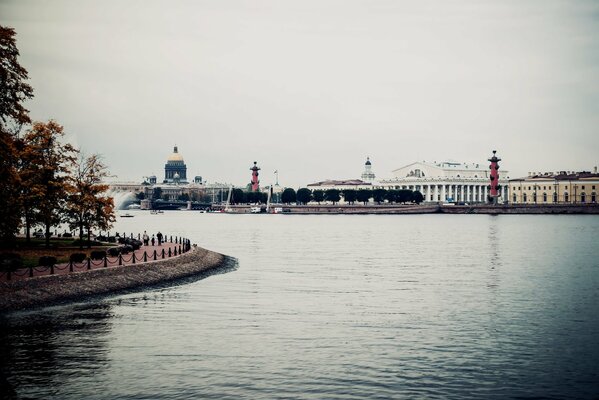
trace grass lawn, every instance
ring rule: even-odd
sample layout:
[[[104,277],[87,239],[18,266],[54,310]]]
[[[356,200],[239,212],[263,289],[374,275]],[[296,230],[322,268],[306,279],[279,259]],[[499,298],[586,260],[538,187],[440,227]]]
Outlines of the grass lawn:
[[[88,257],[91,251],[98,250],[105,250],[116,245],[112,243],[95,244],[90,248],[85,247],[80,249],[78,243],[75,243],[76,238],[50,238],[50,248],[45,248],[45,239],[31,239],[30,243],[26,242],[25,238],[18,238],[15,248],[10,249],[4,248],[0,250],[0,253],[15,253],[20,255],[23,261],[23,267],[37,266],[39,258],[43,256],[51,256],[56,257],[58,263],[63,263],[68,262],[71,254],[76,253],[85,253]]]

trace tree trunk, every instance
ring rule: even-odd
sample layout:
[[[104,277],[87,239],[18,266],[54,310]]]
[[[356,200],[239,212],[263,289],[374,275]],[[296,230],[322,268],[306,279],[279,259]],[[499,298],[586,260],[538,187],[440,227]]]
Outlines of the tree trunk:
[[[88,225],[87,236],[87,240],[88,242],[87,247],[88,249],[91,248],[91,235],[90,228]]]
[[[45,242],[46,248],[49,248],[50,246],[50,232],[51,224],[48,222],[46,222],[45,225]]]
[[[80,223],[79,226],[79,244],[80,242],[79,248],[82,249],[83,249],[83,223]]]

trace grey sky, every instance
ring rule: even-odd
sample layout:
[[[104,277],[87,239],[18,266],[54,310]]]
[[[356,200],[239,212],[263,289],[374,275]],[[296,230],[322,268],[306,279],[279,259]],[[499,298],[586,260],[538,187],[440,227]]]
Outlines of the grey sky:
[[[161,179],[165,160],[176,143],[187,163],[189,176],[201,175],[208,180],[242,184],[250,181],[250,167],[255,159],[262,168],[262,184],[272,182],[274,169],[279,169],[281,184],[297,187],[317,180],[360,177],[366,156],[370,156],[378,178],[390,177],[390,171],[413,161],[451,159],[469,162],[483,162],[495,148],[513,176],[540,170],[588,170],[599,163],[599,2],[587,1],[303,1],[17,1],[0,2],[0,24],[15,27],[22,65],[28,69],[36,98],[27,104],[34,120],[57,119],[86,152],[99,152],[120,180],[139,179],[154,172]]]

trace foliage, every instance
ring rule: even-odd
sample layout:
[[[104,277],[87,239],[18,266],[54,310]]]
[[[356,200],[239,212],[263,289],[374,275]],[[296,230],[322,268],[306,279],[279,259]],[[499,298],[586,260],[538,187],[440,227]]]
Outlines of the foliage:
[[[33,97],[33,91],[30,85],[24,82],[29,78],[27,72],[18,62],[19,51],[16,46],[14,29],[0,26],[0,210],[2,210],[2,218],[0,218],[0,240],[5,244],[13,243],[21,222],[21,197],[19,196],[21,184],[17,168],[19,163],[18,144],[19,140],[15,137],[23,124],[30,122],[28,112],[21,103]]]
[[[288,204],[293,203],[295,203],[297,198],[295,190],[291,188],[287,188],[282,192],[281,199],[282,203]]]
[[[142,191],[139,192],[135,194],[137,195],[135,195],[138,200],[144,200],[146,197],[145,193]]]
[[[330,201],[334,204],[335,204],[340,201],[340,191],[336,189],[329,189],[325,191],[325,200]]]
[[[319,204],[323,201],[325,200],[325,195],[324,191],[320,190],[314,190],[312,194],[313,198],[313,200],[319,203]]]
[[[188,193],[183,193],[179,195],[178,198],[179,201],[189,201],[190,199],[190,197]]]
[[[249,191],[244,194],[244,195],[246,202],[254,204],[259,203],[266,203],[268,200],[268,194],[263,192],[259,192]]]
[[[107,168],[102,162],[99,155],[94,154],[88,157],[81,155],[73,161],[73,170],[69,180],[68,194],[69,193],[66,211],[67,221],[72,229],[79,229],[79,238],[82,243],[84,228],[88,232],[88,247],[90,247],[89,238],[92,229],[109,230],[115,220],[113,199],[105,194],[109,187],[101,181],[109,175]]]
[[[242,189],[234,188],[231,197],[231,204],[241,204],[245,203],[246,199],[245,193]]]
[[[155,187],[153,190],[152,194],[152,198],[155,199],[161,199],[162,197],[162,189],[159,187]]]
[[[18,194],[21,187],[21,181],[17,170],[18,160],[17,150],[15,145],[15,141],[11,135],[6,132],[0,126],[0,210],[2,210],[2,216],[0,219],[0,242],[7,244],[14,241],[21,222],[21,217],[22,203],[21,198]]]
[[[69,144],[60,142],[64,135],[62,126],[51,120],[47,123],[35,122],[30,130],[25,134],[22,157],[34,172],[29,175],[30,181],[23,181],[23,185],[29,188],[30,195],[35,198],[34,223],[39,223],[45,226],[46,238],[46,245],[49,246],[50,230],[51,226],[60,223],[63,218],[63,210],[67,201],[69,184],[68,179],[69,168],[76,160],[76,150]]]
[[[305,188],[301,188],[297,191],[296,198],[297,202],[301,204],[305,205],[311,201],[312,197],[312,191],[309,189]]]
[[[421,192],[417,191],[414,191],[412,195],[412,201],[417,204],[420,204],[424,199],[424,198]]]
[[[345,202],[346,202],[349,204],[354,204],[357,198],[357,194],[356,190],[352,189],[346,189],[342,191]]]
[[[16,134],[22,125],[30,122],[28,110],[23,107],[23,102],[33,97],[33,90],[31,86],[25,82],[28,78],[28,72],[18,62],[19,51],[16,46],[15,35],[14,29],[6,27],[0,26],[0,130],[4,133]],[[9,128],[8,124],[14,124],[15,126]]]
[[[413,198],[413,193],[411,190],[407,189],[401,189],[397,191],[397,197],[396,202],[401,203],[411,202]]]
[[[368,189],[362,189],[357,192],[357,200],[363,203],[364,204],[368,203],[368,202],[372,196],[372,191]]]
[[[372,192],[372,197],[374,201],[375,202],[380,205],[385,199],[385,195],[387,191],[384,189],[374,189]]]

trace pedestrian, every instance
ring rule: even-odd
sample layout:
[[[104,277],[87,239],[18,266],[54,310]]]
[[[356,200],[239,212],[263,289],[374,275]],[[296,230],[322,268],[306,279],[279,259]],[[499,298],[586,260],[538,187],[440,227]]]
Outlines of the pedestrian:
[[[152,247],[153,246],[155,246],[155,237],[153,233],[151,240]]]
[[[159,231],[156,235],[158,242],[159,247],[161,244],[162,246],[162,240],[163,236],[161,232]]]
[[[146,231],[144,231],[143,238],[143,242],[144,246],[148,246],[149,237]]]

